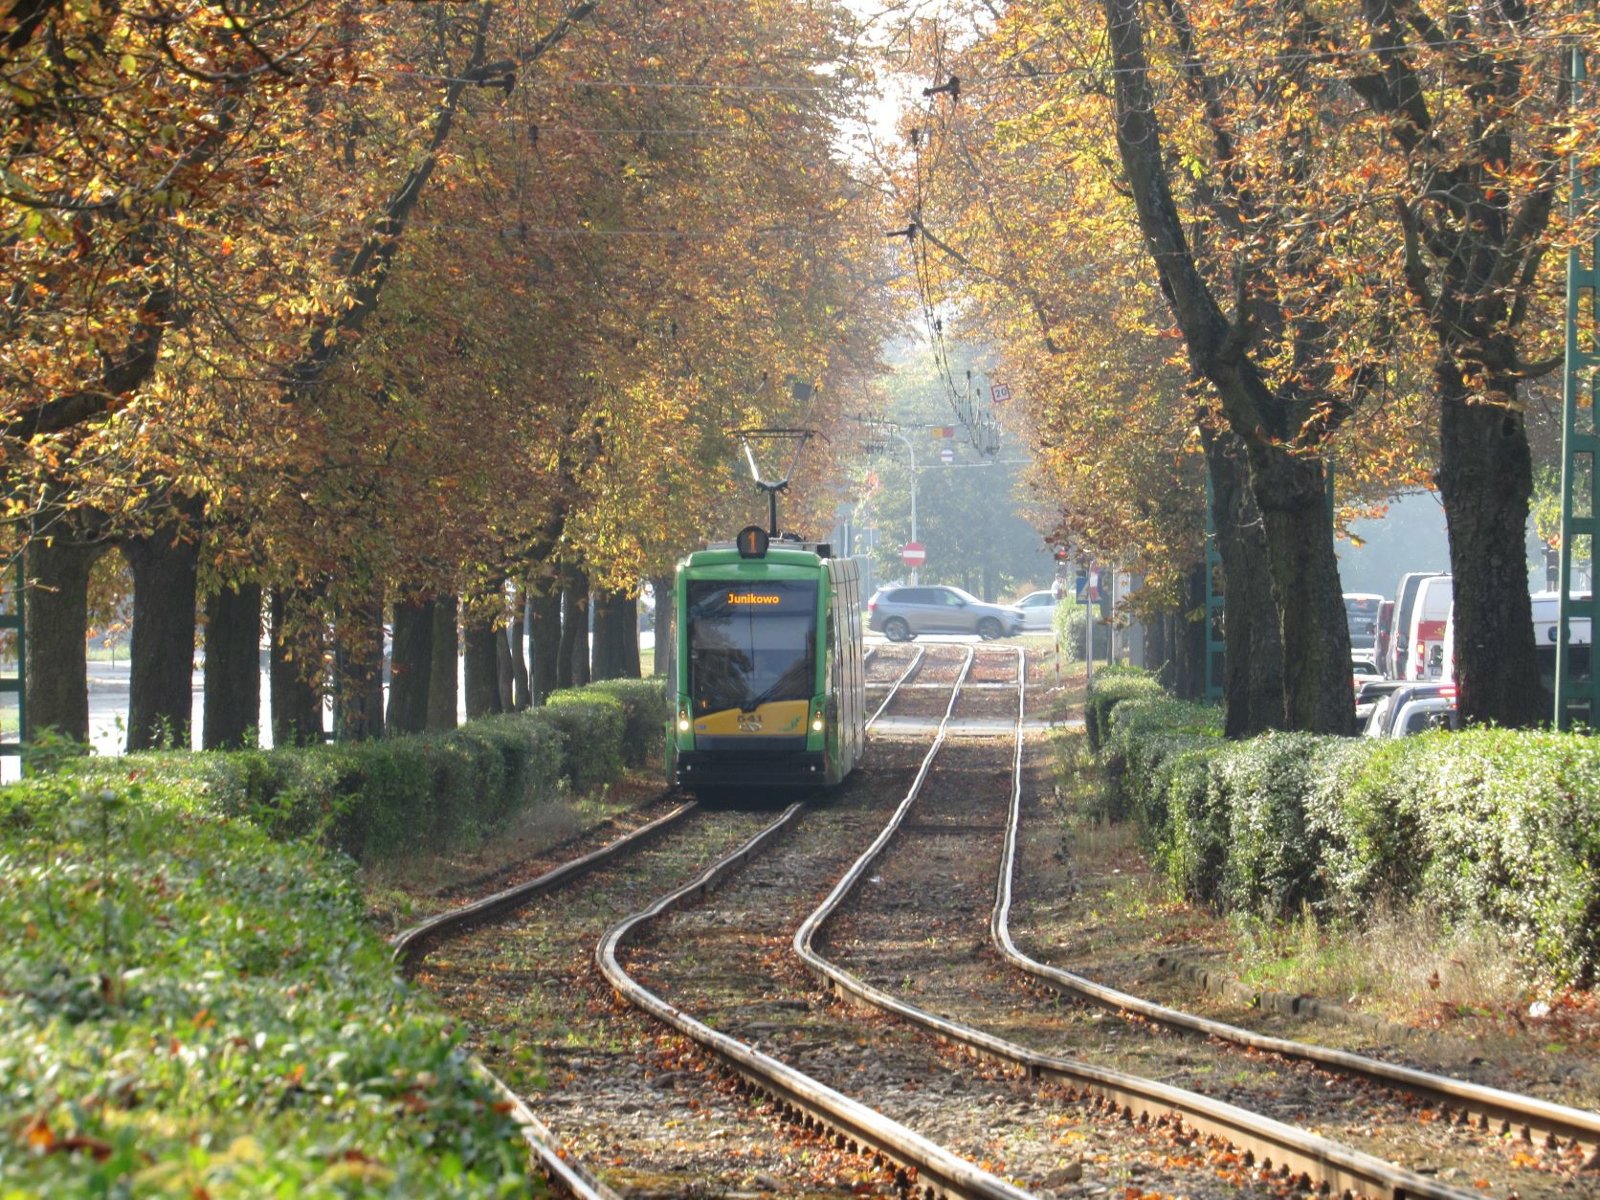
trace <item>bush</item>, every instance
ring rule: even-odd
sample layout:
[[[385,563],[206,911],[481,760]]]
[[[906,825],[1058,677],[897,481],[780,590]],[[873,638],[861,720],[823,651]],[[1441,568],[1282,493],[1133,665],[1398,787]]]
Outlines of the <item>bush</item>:
[[[518,812],[570,788],[581,793],[615,780],[626,763],[650,763],[658,754],[668,706],[661,686],[653,681],[621,680],[556,693],[545,708],[477,719],[451,731],[391,737],[367,742],[197,754],[167,751],[112,758],[77,757],[63,760],[63,769],[82,780],[117,783],[132,779],[192,793],[194,802],[216,813],[249,818],[278,840],[309,839],[364,861],[390,857],[416,845],[419,838],[441,847],[474,841]]]
[[[1102,693],[1098,685],[1089,693],[1092,708],[1097,694],[1103,699],[1119,690],[1127,696],[1099,709],[1099,755],[1105,766],[1113,795],[1108,802],[1107,813],[1114,817],[1139,816],[1141,807],[1161,804],[1165,789],[1159,778],[1171,756],[1213,745],[1220,736],[1215,710],[1171,698],[1157,689],[1151,689],[1124,677]],[[1154,811],[1142,819],[1158,825],[1160,818]]]
[[[396,1196],[495,1197],[532,1188],[516,1126],[469,1064],[459,1025],[432,1009],[395,976],[390,949],[364,925],[361,899],[340,863],[313,845],[275,843],[246,822],[223,819],[196,806],[192,777],[162,761],[135,783],[109,787],[65,772],[0,790],[0,921],[10,933],[0,983],[0,1125],[18,1138],[18,1153],[0,1154],[0,1195],[82,1198],[115,1195],[382,1197]]]
[[[1099,752],[1109,731],[1108,717],[1111,710],[1125,700],[1136,698],[1158,698],[1165,694],[1153,675],[1139,669],[1107,666],[1096,671],[1086,706],[1085,722],[1086,732],[1091,749]]]
[[[1084,661],[1084,631],[1087,608],[1070,600],[1063,600],[1055,606],[1052,618],[1052,632],[1063,663],[1074,663]]]
[[[596,689],[576,689],[554,692],[541,713],[565,736],[565,765],[573,788],[580,793],[605,784],[620,775],[623,768],[623,739],[626,722],[623,702],[615,695]]]
[[[1591,984],[1600,973],[1600,743],[1580,735],[1494,730],[1432,733],[1407,739],[1369,739],[1275,733],[1236,743],[1221,739],[1218,710],[1168,699],[1138,674],[1119,672],[1097,682],[1090,699],[1088,723],[1113,792],[1106,812],[1132,818],[1161,869],[1188,896],[1229,909],[1286,916],[1308,907],[1336,916],[1360,916],[1382,898],[1421,900],[1451,918],[1487,921],[1516,942],[1529,962],[1550,981]]]
[[[623,707],[622,755],[627,765],[634,768],[650,766],[661,762],[664,750],[665,730],[672,716],[671,707],[664,679],[617,679],[598,682],[589,686],[588,691],[617,697]]]
[[[1600,973],[1600,747],[1587,735],[1479,729],[1456,735],[1437,734],[1410,740],[1428,759],[1432,787],[1409,797],[1429,855],[1420,880],[1424,896],[1451,914],[1480,913],[1511,934],[1526,953],[1556,978],[1591,985]]]

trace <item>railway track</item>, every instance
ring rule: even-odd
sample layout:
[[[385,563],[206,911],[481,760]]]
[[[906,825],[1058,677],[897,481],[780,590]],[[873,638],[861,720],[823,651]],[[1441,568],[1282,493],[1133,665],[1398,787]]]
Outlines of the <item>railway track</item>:
[[[543,986],[557,985],[570,996],[581,991],[574,980],[557,978],[562,954],[547,944],[556,937],[553,926],[567,923],[545,911],[537,911],[538,902],[583,884],[585,891],[602,891],[592,878],[610,867],[639,858],[651,845],[682,829],[698,811],[692,802],[678,806],[640,828],[597,849],[565,861],[531,879],[496,891],[429,918],[391,938],[397,961],[448,1000],[481,982],[510,987],[499,959],[516,957],[513,949],[501,955],[501,943],[522,940],[533,928],[532,940],[540,942]],[[566,1128],[558,1135],[532,1111],[521,1092],[531,1091],[528,1071],[514,1068],[506,1079],[485,1060],[503,1056],[499,1039],[510,1041],[513,1030],[484,1030],[476,1039],[476,1067],[490,1080],[521,1127],[535,1161],[560,1192],[587,1198],[614,1198],[618,1194],[573,1153],[574,1129]],[[625,1099],[617,1106],[624,1118],[661,1103],[661,1092],[646,1086],[641,1099]],[[464,973],[457,961],[430,965],[427,955],[437,951],[476,960]],[[632,873],[655,886],[674,872],[648,867]],[[586,950],[597,942],[604,923],[588,935],[568,936],[565,940]],[[762,1190],[783,1191],[773,1174],[752,1171]],[[734,1096],[730,1118],[751,1119],[746,1103]],[[916,671],[916,660],[890,680],[891,688]],[[703,1110],[699,1100],[691,1097],[681,1106],[694,1115]],[[629,1189],[633,1195],[650,1193],[635,1177]],[[647,1085],[676,1074],[669,1068],[656,1073]],[[829,1193],[808,1184],[799,1190],[810,1196]],[[761,1123],[756,1135],[771,1142],[769,1128]],[[730,818],[748,826],[752,819],[744,813]],[[595,1065],[578,1058],[568,1060],[576,1068]],[[670,1169],[654,1171],[657,1178],[671,1178]],[[594,1119],[598,1106],[589,1105],[585,1118]],[[543,1095],[540,1107],[550,1108],[550,1096]],[[617,1154],[605,1155],[614,1169]],[[496,922],[506,923],[497,929],[483,929]]]
[[[838,1077],[852,1042],[867,1039],[871,1057],[908,1076],[900,1091],[933,1090],[936,1074],[956,1105],[991,1115],[1003,1106],[1054,1122],[1106,1118],[1157,1148],[1227,1141],[1243,1164],[1229,1182],[1213,1163],[1185,1180],[1191,1196],[1268,1193],[1299,1184],[1352,1194],[1481,1200],[1482,1194],[1389,1163],[1316,1134],[1177,1087],[1042,1051],[915,1004],[822,955],[815,944],[824,930],[836,936],[841,905],[864,886],[894,840],[928,833],[967,845],[992,841],[996,875],[988,924],[995,945],[1040,984],[1076,991],[1077,978],[1021,954],[1008,931],[1022,807],[1022,656],[1017,651],[1009,777],[1000,802],[972,803],[959,821],[946,812],[909,819],[945,745],[947,727],[976,660],[969,648],[959,669],[918,647],[906,658],[876,657],[872,671],[899,673],[868,684],[889,689],[873,719],[907,696],[924,708],[930,680],[950,689],[945,711],[927,754],[901,771],[912,779],[899,802],[862,800],[812,811],[796,805],[665,895],[658,895],[663,871],[643,870],[656,884],[651,903],[610,924],[592,954],[611,988],[722,1063],[744,1095],[759,1094],[805,1138],[873,1159],[865,1174],[840,1182],[841,1192],[873,1188],[905,1194],[1016,1197],[1067,1186],[1064,1194],[1095,1195],[1094,1186],[1069,1183],[1080,1176],[1014,1158],[986,1171],[982,1145],[954,1153],[937,1114],[933,1133],[917,1132],[926,1110],[880,1082],[857,1099]],[[936,1049],[916,1050],[897,1026],[821,1010],[774,952],[778,933],[752,931],[780,923],[773,888],[794,886],[800,860],[844,873],[791,939],[802,961],[837,991],[991,1060],[1003,1061],[1032,1084],[974,1071],[953,1077]],[[491,896],[410,932],[403,953],[412,960],[466,928],[500,918],[539,892],[567,886],[637,846]],[[572,1133],[562,1142],[527,1111],[526,1136],[560,1187],[580,1196],[609,1195],[600,1179],[574,1162]],[[682,929],[720,927],[749,962],[725,970],[690,937],[673,949]],[[1005,685],[992,677],[996,650],[985,652],[976,705],[991,716]],[[1214,1038],[1217,1034],[1143,1012],[1140,1021]],[[1278,1048],[1244,1042],[1252,1063],[1285,1057]],[[641,846],[686,819],[687,809],[642,834]],[[1090,997],[1111,1010],[1137,1011],[1119,998]],[[866,852],[855,852],[875,820],[879,831]],[[1568,1124],[1547,1136],[1583,1140]],[[758,967],[770,980],[750,991]],[[736,893],[729,911],[717,889]],[[1317,1072],[1341,1068],[1311,1058]],[[1500,1092],[1501,1111],[1514,1098]],[[784,1021],[757,1019],[777,1011]]]
[[[940,835],[938,819],[923,815],[913,827],[906,817],[923,781],[921,777],[890,825],[795,936],[795,948],[813,970],[837,990],[919,1024],[948,1041],[1010,1063],[1032,1075],[1057,1079],[1135,1119],[1154,1121],[1180,1116],[1189,1127],[1226,1139],[1256,1163],[1272,1163],[1277,1174],[1300,1175],[1332,1188],[1365,1194],[1432,1196],[1473,1194],[1413,1172],[1400,1171],[1382,1159],[1259,1117],[1237,1106],[1159,1086],[1125,1073],[1103,1071],[995,1036],[971,1024],[945,1019],[871,984],[815,951],[818,932],[884,854],[895,828],[906,824],[912,834]],[[984,830],[1004,835],[1004,847],[991,922],[994,940],[1005,955],[1057,987],[1081,983],[1101,1004],[1205,1036],[1214,1041],[1227,1038],[1260,1060],[1262,1053],[1296,1058],[1391,1088],[1404,1088],[1465,1126],[1460,1107],[1465,1100],[1480,1114],[1474,1129],[1487,1129],[1486,1114],[1493,1113],[1503,1127],[1515,1124],[1528,1138],[1541,1129],[1550,1147],[1566,1138],[1583,1144],[1595,1127],[1594,1114],[1332,1051],[1263,1037],[1248,1031],[1193,1019],[1105,989],[1027,959],[1011,944],[1008,923],[1021,795],[1022,742],[1014,732],[1009,811],[1005,825],[973,815],[970,803],[962,820],[952,825],[946,814],[943,835],[961,834],[966,858],[977,852],[967,836]],[[1529,1192],[1562,1185],[1562,1179],[1511,1173],[1505,1188]],[[903,975],[917,971],[902,955],[892,969]],[[1019,684],[1014,705],[1020,733],[1023,697]],[[881,968],[883,959],[867,953],[856,957]],[[1461,1175],[1472,1179],[1482,1167],[1478,1164]],[[870,946],[873,941],[857,927],[853,932]],[[927,857],[926,844],[908,854]],[[1003,1009],[1003,997],[990,1000]]]

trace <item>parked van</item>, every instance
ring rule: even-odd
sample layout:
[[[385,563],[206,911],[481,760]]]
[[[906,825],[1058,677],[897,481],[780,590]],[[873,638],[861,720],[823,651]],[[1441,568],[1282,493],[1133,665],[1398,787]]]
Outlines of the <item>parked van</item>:
[[[1400,677],[1410,680],[1440,679],[1443,669],[1443,643],[1446,623],[1450,615],[1453,595],[1453,577],[1447,574],[1428,576],[1419,582],[1411,610],[1406,655]]]
[[[1376,624],[1376,639],[1373,651],[1374,659],[1380,674],[1384,674],[1384,664],[1388,658],[1393,632],[1393,618],[1395,603],[1393,599],[1386,599],[1381,603]]]
[[[1377,621],[1384,598],[1380,594],[1362,593],[1344,593],[1343,598],[1347,619],[1347,625],[1353,661],[1372,664],[1376,674],[1375,648],[1377,637]]]
[[[1408,657],[1412,610],[1419,589],[1423,580],[1440,576],[1441,572],[1412,572],[1402,576],[1397,586],[1391,620],[1389,642],[1386,655],[1380,665],[1384,674],[1391,678],[1408,678],[1404,669],[1410,661]]]
[[[1553,700],[1555,667],[1559,633],[1559,592],[1547,591],[1530,596],[1534,636],[1541,683]],[[1586,617],[1574,617],[1571,623],[1570,643],[1575,678],[1587,681],[1590,669],[1591,621]],[[1442,652],[1442,678],[1447,681],[1455,681],[1455,625],[1453,603],[1445,628]],[[1574,600],[1589,601],[1589,594],[1574,594]]]
[[[1541,684],[1554,702],[1556,657],[1559,649],[1559,591],[1538,592],[1531,596],[1532,618]],[[1569,645],[1571,649],[1571,663],[1574,680],[1586,686],[1590,676],[1591,621],[1587,618],[1574,617],[1569,624]],[[1572,599],[1588,602],[1591,595],[1572,593]]]

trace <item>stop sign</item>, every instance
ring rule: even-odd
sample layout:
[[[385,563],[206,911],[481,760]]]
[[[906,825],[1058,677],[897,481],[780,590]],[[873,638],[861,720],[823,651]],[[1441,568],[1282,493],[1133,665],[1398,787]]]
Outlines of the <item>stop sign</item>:
[[[902,548],[902,559],[906,566],[915,568],[923,564],[926,558],[925,548],[921,543],[913,541],[905,544]]]

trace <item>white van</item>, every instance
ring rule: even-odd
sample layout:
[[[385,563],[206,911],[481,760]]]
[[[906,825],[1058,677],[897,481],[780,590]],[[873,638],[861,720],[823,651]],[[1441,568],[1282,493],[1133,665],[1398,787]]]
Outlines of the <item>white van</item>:
[[[1379,667],[1386,677],[1400,679],[1409,678],[1404,671],[1408,661],[1410,625],[1416,597],[1423,580],[1439,576],[1440,572],[1411,572],[1402,576],[1397,586],[1391,613],[1385,653]]]
[[[1541,682],[1545,690],[1553,696],[1555,667],[1559,633],[1559,592],[1548,591],[1531,594],[1532,621]],[[1591,642],[1591,623],[1587,617],[1575,617],[1571,620],[1569,643],[1573,648],[1581,648],[1573,656],[1574,674],[1586,680],[1589,670],[1589,649]],[[1442,652],[1442,679],[1455,681],[1455,629],[1453,603],[1446,623]],[[1590,596],[1574,594],[1573,599],[1587,602]]]
[[[1401,666],[1401,678],[1411,680],[1438,679],[1442,674],[1442,653],[1446,622],[1450,616],[1453,593],[1453,575],[1443,574],[1421,579],[1412,605],[1406,639],[1405,659]]]
[[[1343,594],[1353,667],[1356,673],[1380,674],[1376,651],[1378,618],[1385,597],[1375,593],[1347,593]]]
[[[1556,658],[1559,648],[1559,591],[1536,592],[1530,597],[1536,650],[1541,683],[1553,700],[1554,695]],[[1590,673],[1589,650],[1591,643],[1591,623],[1589,619],[1574,616],[1569,623],[1569,645],[1574,648],[1571,659],[1575,679],[1587,681]],[[1572,599],[1589,602],[1589,594],[1571,593]]]

